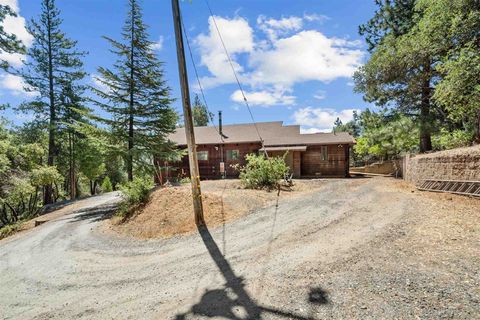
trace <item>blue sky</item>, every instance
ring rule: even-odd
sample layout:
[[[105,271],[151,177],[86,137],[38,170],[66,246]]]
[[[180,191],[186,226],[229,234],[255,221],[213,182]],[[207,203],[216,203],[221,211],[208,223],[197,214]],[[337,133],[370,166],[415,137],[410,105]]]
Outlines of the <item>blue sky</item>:
[[[220,1],[210,0],[210,4],[251,106],[256,121],[282,120],[288,124],[300,124],[304,132],[324,131],[330,130],[337,116],[346,121],[350,120],[353,110],[362,110],[368,106],[358,94],[353,93],[351,74],[367,59],[366,45],[358,33],[358,25],[363,23],[371,17],[375,8],[372,0],[307,1],[303,0],[238,0]],[[250,117],[241,97],[204,0],[180,1],[185,24],[209,107],[215,114],[222,109],[224,123],[250,122]],[[96,68],[100,66],[110,67],[115,58],[109,51],[109,47],[102,35],[118,39],[127,11],[126,0],[63,0],[56,2],[64,18],[63,28],[69,37],[78,41],[78,48],[89,52],[85,60],[85,69],[89,73],[88,82],[95,85]],[[176,55],[170,1],[143,0],[144,16],[152,41],[157,42],[156,49],[159,59],[165,63],[166,79],[172,90],[173,97],[178,99],[173,105],[180,111],[181,107]],[[25,21],[39,14],[40,0],[0,0],[1,4],[8,4],[18,10],[19,18],[5,20],[5,29],[15,33],[28,45],[32,42],[23,27]],[[4,74],[0,78],[0,96],[3,103],[9,103],[14,106],[31,97],[22,90],[21,80]],[[31,115],[16,114],[10,109],[3,115],[17,124],[30,119]],[[188,67],[192,96],[198,89],[192,65],[187,51]],[[19,66],[19,57],[0,55]]]

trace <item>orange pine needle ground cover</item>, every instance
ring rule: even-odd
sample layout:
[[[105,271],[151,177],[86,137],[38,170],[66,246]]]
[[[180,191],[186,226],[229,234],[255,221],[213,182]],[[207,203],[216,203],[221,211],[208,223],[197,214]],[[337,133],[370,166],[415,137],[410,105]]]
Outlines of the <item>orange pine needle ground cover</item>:
[[[118,217],[114,217],[110,222],[108,227],[112,230],[121,234],[138,238],[167,238],[175,235],[191,233],[196,230],[194,220],[190,184],[180,186],[159,188],[152,192],[151,198],[144,208],[140,209],[125,221]],[[255,190],[250,190],[242,188],[238,180],[225,180],[221,181],[202,181],[202,192],[205,222],[210,227],[214,227],[243,216],[257,209],[275,204],[277,196],[277,191]],[[321,180],[311,180],[309,181],[299,181],[291,188],[281,191],[281,198],[294,196],[317,190],[323,184]]]

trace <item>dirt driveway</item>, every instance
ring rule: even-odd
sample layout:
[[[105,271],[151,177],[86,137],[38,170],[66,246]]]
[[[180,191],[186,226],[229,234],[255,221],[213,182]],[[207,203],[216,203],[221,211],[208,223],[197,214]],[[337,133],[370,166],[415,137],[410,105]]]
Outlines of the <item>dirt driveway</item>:
[[[123,238],[100,232],[103,216],[117,201],[116,194],[97,197],[94,209],[91,203],[73,213],[48,222],[28,232],[0,242],[0,317],[7,319],[229,319],[249,319],[398,318],[447,318],[478,319],[480,310],[479,244],[480,201],[453,196],[418,194],[392,178],[325,180],[325,188],[301,197],[280,200],[278,208],[274,206],[254,212],[244,218],[211,230],[204,229],[194,235],[147,241]]]

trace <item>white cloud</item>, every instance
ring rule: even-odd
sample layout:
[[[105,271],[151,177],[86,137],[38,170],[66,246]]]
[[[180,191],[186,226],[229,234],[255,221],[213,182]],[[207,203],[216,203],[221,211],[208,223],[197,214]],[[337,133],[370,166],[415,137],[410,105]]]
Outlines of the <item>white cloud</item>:
[[[208,21],[209,23],[209,30],[207,34],[200,34],[196,39],[196,44],[200,47],[201,60],[201,64],[207,67],[212,76],[201,78],[202,84],[205,88],[217,86],[222,84],[231,83],[235,81],[233,73],[229,64],[228,58],[224,51],[222,44],[214,24],[213,18],[211,16]],[[245,19],[238,17],[230,19],[215,16],[215,20],[221,32],[222,38],[233,61],[233,65],[236,72],[241,74],[243,67],[235,61],[236,54],[252,52],[254,47],[253,30]]]
[[[300,133],[302,134],[306,134],[323,133],[327,133],[332,132],[332,130],[331,128],[327,129],[321,129],[313,127],[314,128],[308,128],[300,127]]]
[[[257,23],[260,29],[265,32],[270,40],[274,41],[280,36],[288,34],[289,32],[296,31],[300,30],[303,26],[303,21],[301,17],[292,16],[287,18],[283,17],[280,19],[268,18],[264,15],[260,15],[257,19]]]
[[[3,22],[3,27],[6,32],[9,33],[15,34],[19,40],[21,40],[27,47],[31,45],[33,39],[32,35],[27,32],[26,27],[26,23],[25,19],[19,14],[20,12],[17,0],[0,0],[0,4],[10,6],[11,9],[17,13],[17,17],[6,16]]]
[[[365,54],[360,48],[361,41],[330,37],[316,30],[303,30],[305,22],[324,20],[328,18],[317,14],[306,14],[302,17],[284,17],[276,19],[260,15],[257,20],[257,29],[266,33],[266,37],[254,37],[254,31],[247,20],[239,17],[231,18],[215,17],[225,43],[233,61],[234,68],[242,84],[248,88],[247,92],[248,98],[252,105],[259,105],[268,106],[277,104],[290,105],[295,104],[295,97],[292,93],[296,84],[308,81],[317,81],[327,83],[341,77],[350,78],[360,65]],[[209,17],[209,32],[197,35],[195,43],[199,47],[202,65],[207,67],[210,74],[201,79],[202,85],[206,88],[235,83],[235,79],[227,58],[217,33],[212,16]],[[244,101],[236,90],[231,96],[234,102]],[[319,100],[325,98],[325,93],[317,92],[314,97]]]
[[[318,130],[330,130],[332,129],[337,118],[339,118],[344,123],[345,123],[353,119],[353,111],[360,111],[356,109],[346,109],[339,111],[334,109],[326,108],[319,108],[307,107],[305,108],[301,108],[293,114],[293,118],[295,123],[305,127],[312,127]]]
[[[0,0],[0,4],[3,5],[8,5],[13,11],[18,12],[19,10],[18,4],[17,0]]]
[[[99,90],[105,92],[107,92],[111,89],[101,81],[102,79],[102,77],[100,75],[96,74],[92,74],[91,76],[90,74],[91,81],[95,87]]]
[[[4,52],[0,50],[0,60],[2,60],[8,62],[10,66],[17,67],[21,67],[23,64],[24,59],[25,61],[25,56],[21,54],[17,53],[10,53]]]
[[[278,91],[271,91],[263,90],[261,91],[245,92],[245,95],[248,101],[249,105],[256,106],[261,106],[284,105],[293,105],[295,102],[295,97],[287,94],[286,92]],[[236,90],[231,96],[231,99],[235,102],[239,103],[243,103],[244,100],[240,90]]]
[[[252,78],[255,83],[266,83],[281,84],[287,86],[291,86],[296,83],[313,80],[325,82],[328,82],[340,77],[351,77],[354,72],[360,65],[364,52],[356,48],[356,42],[333,38],[329,38],[318,31],[311,30],[307,31],[302,31],[290,37],[279,39],[275,42],[273,49],[262,51],[256,51],[251,57],[251,64],[255,69]]]
[[[322,100],[326,98],[326,91],[322,90],[317,90],[315,94],[314,93],[313,97],[318,100]]]
[[[17,96],[22,95],[29,96],[27,97],[32,97],[37,95],[37,93],[35,92],[26,91],[24,88],[28,87],[27,86],[24,81],[22,77],[10,74],[2,74],[0,77],[0,83],[2,87],[10,91],[11,91],[12,94]]]
[[[8,5],[11,9],[17,13],[17,17],[13,17],[7,15],[3,21],[2,27],[6,33],[16,35],[17,39],[21,40],[26,47],[28,47],[32,44],[33,38],[26,30],[26,21],[24,17],[20,16],[20,11],[17,0],[0,0],[0,5]],[[14,95],[24,95],[30,97],[37,95],[37,92],[28,92],[24,90],[25,84],[21,77],[8,74],[2,74],[0,77],[0,86],[5,89],[9,90]],[[6,61],[12,66],[17,68],[22,66],[25,59],[24,55],[16,53],[8,53],[0,50],[0,60]]]
[[[310,14],[304,13],[304,14],[303,18],[307,21],[310,22],[317,21],[321,23],[322,23],[325,21],[330,20],[330,17],[326,16],[327,15],[315,14],[317,13]]]
[[[159,51],[162,50],[163,46],[164,38],[163,36],[160,36],[158,40],[159,41],[154,42],[151,46],[151,49],[155,51]]]

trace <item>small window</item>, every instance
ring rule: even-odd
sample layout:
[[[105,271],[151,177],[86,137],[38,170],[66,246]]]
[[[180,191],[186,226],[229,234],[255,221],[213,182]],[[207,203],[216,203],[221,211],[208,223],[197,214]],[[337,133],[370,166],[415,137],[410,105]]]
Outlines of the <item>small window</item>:
[[[323,161],[327,161],[328,159],[328,147],[326,146],[321,146],[321,160]]]
[[[207,161],[208,159],[208,151],[199,151],[198,150],[197,155],[198,160],[203,161]]]
[[[227,160],[239,160],[240,156],[239,150],[227,150]]]

